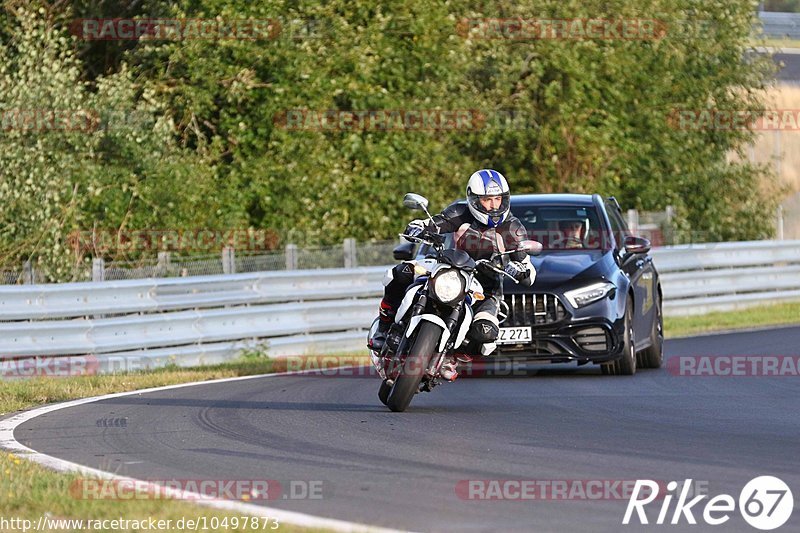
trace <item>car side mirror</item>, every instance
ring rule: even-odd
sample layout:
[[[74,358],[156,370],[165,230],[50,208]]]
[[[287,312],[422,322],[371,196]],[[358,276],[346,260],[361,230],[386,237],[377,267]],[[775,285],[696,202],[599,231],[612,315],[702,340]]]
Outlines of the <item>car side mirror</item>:
[[[624,248],[627,255],[645,254],[650,252],[651,248],[651,244],[649,240],[645,238],[636,236],[627,236],[624,240]]]
[[[411,260],[414,256],[415,243],[409,242],[403,242],[397,246],[393,250],[393,255],[394,259],[400,261],[404,261]]]

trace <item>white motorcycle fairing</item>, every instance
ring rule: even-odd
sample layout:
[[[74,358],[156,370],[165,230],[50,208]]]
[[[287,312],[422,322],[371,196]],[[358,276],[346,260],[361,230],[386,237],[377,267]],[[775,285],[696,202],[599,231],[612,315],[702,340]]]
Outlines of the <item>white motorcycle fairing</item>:
[[[404,296],[402,301],[395,316],[395,322],[399,323],[406,314],[413,302],[414,298],[418,291],[422,288],[423,284],[418,284],[409,288]]]
[[[437,350],[439,352],[443,351],[448,339],[449,339],[450,333],[444,321],[436,315],[429,313],[413,316],[406,331],[406,337],[410,338],[416,328],[421,321],[424,320],[435,324],[442,328],[442,335]]]
[[[459,328],[454,345],[454,348],[461,346],[466,336],[473,319],[473,312],[471,306],[465,305],[465,314]]]

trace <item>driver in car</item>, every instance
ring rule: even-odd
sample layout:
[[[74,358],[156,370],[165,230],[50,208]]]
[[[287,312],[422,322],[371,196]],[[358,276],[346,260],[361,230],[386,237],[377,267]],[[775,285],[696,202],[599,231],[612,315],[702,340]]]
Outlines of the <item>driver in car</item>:
[[[484,169],[471,174],[466,189],[466,205],[455,203],[433,217],[436,224],[423,220],[415,220],[408,224],[404,234],[417,237],[424,231],[453,234],[455,247],[465,251],[475,260],[491,258],[495,253],[518,248],[527,238],[526,229],[520,221],[510,213],[510,189],[504,176],[495,170]],[[467,336],[473,353],[479,353],[481,345],[493,343],[497,339],[499,332],[498,311],[502,294],[502,276],[479,265],[476,276],[484,289],[485,299],[474,304],[474,317]],[[386,341],[388,331],[394,321],[397,310],[407,289],[414,279],[414,261],[405,261],[389,270],[384,280],[385,292],[380,304],[378,328],[369,340],[369,347],[379,353]],[[531,286],[535,280],[536,272],[526,251],[510,254],[504,270],[525,286]],[[469,356],[464,355],[444,362],[440,371],[443,378],[452,382],[457,376],[457,362],[470,362]]]
[[[583,222],[580,220],[563,220],[559,222],[559,229],[562,235],[562,239],[559,241],[560,247],[568,249],[583,248],[583,241],[581,236],[581,232],[583,228]]]

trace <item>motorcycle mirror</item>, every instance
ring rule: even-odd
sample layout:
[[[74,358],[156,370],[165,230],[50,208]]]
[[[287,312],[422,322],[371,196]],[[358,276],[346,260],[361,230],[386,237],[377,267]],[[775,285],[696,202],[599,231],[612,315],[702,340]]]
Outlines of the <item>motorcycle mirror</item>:
[[[412,193],[407,193],[404,197],[403,201],[403,205],[407,208],[414,210],[427,210],[428,200],[424,197],[418,194]]]
[[[520,245],[520,250],[521,250],[533,255],[540,253],[543,249],[543,245],[539,242],[531,240],[524,240]]]

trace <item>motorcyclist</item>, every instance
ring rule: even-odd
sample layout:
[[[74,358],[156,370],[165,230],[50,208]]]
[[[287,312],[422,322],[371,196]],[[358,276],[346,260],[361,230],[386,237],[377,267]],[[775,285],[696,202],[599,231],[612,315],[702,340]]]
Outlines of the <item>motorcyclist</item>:
[[[415,236],[419,235],[424,231],[453,234],[453,240],[456,248],[464,250],[475,260],[491,258],[494,253],[518,248],[521,242],[527,239],[527,232],[522,223],[510,213],[510,191],[507,181],[503,175],[493,169],[481,169],[471,175],[466,188],[466,204],[453,203],[433,218],[435,222],[415,220],[408,224],[404,234]],[[497,314],[502,296],[502,276],[479,265],[475,278],[483,285],[485,298],[473,305],[474,317],[466,338],[471,342],[473,352],[478,353],[482,344],[494,343],[499,333]],[[369,346],[373,351],[380,352],[402,299],[415,276],[415,261],[405,261],[390,269],[384,280],[385,291],[380,306],[378,328],[369,340]],[[532,286],[536,273],[527,253],[517,252],[509,255],[504,270],[525,286]],[[457,377],[457,360],[452,359],[443,363],[440,372],[443,378],[452,381]]]

